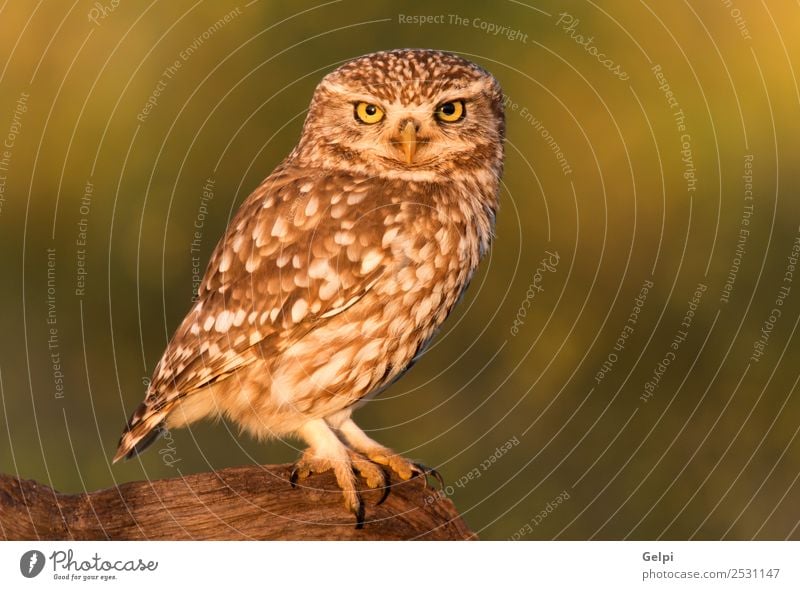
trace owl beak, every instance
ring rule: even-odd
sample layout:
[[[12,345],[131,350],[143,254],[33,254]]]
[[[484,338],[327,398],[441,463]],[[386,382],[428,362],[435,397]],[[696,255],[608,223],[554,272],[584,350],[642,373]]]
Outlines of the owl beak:
[[[417,147],[416,127],[413,121],[407,121],[403,127],[400,134],[400,142],[405,158],[405,163],[409,164],[413,163]]]

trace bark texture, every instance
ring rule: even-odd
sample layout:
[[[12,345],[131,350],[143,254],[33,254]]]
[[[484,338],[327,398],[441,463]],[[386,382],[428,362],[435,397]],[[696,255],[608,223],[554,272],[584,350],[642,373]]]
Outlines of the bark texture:
[[[340,492],[331,473],[314,475],[292,488],[289,482],[291,464],[239,467],[163,480],[128,482],[115,487],[82,494],[63,494],[39,483],[0,474],[0,537],[9,540],[212,540],[401,540],[405,539],[464,540],[476,538],[461,518],[451,501],[433,489],[424,487],[420,478],[405,482],[393,479],[387,493],[381,490],[361,490],[366,507],[363,528],[355,528],[355,518],[345,510]]]

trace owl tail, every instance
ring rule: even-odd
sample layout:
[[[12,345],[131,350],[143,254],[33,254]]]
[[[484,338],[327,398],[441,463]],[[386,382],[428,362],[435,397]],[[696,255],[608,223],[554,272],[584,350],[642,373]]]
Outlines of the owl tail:
[[[122,459],[129,459],[136,456],[154,443],[165,430],[165,416],[167,412],[162,410],[153,412],[151,408],[142,402],[135,410],[128,422],[119,441],[117,452],[113,459],[114,463]]]

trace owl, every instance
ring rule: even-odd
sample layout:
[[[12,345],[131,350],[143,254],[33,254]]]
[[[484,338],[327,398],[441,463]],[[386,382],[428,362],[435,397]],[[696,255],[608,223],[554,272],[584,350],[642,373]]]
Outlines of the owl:
[[[315,89],[297,146],[242,204],[211,256],[196,302],[175,332],[155,370],[144,400],[134,411],[123,432],[114,461],[137,455],[165,430],[186,426],[200,419],[225,417],[258,438],[297,436],[308,444],[292,471],[292,482],[332,469],[348,509],[363,523],[364,508],[355,483],[360,476],[370,488],[386,486],[388,469],[404,480],[438,474],[369,438],[351,418],[355,409],[398,379],[419,358],[464,291],[492,241],[504,155],[503,93],[496,79],[484,69],[454,54],[441,51],[403,49],[370,54],[349,61],[324,77]]]

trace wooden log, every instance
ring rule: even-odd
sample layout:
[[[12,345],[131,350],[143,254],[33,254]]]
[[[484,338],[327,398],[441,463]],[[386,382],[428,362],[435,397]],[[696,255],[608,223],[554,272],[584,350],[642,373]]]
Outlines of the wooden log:
[[[361,489],[365,506],[365,520],[362,528],[356,529],[354,517],[345,510],[341,494],[331,473],[312,476],[292,488],[289,482],[291,464],[238,467],[162,480],[127,482],[115,487],[83,494],[63,494],[39,483],[0,474],[0,537],[9,540],[290,540],[467,540],[476,538],[461,518],[451,501],[416,477],[409,481],[392,480],[388,491]]]

